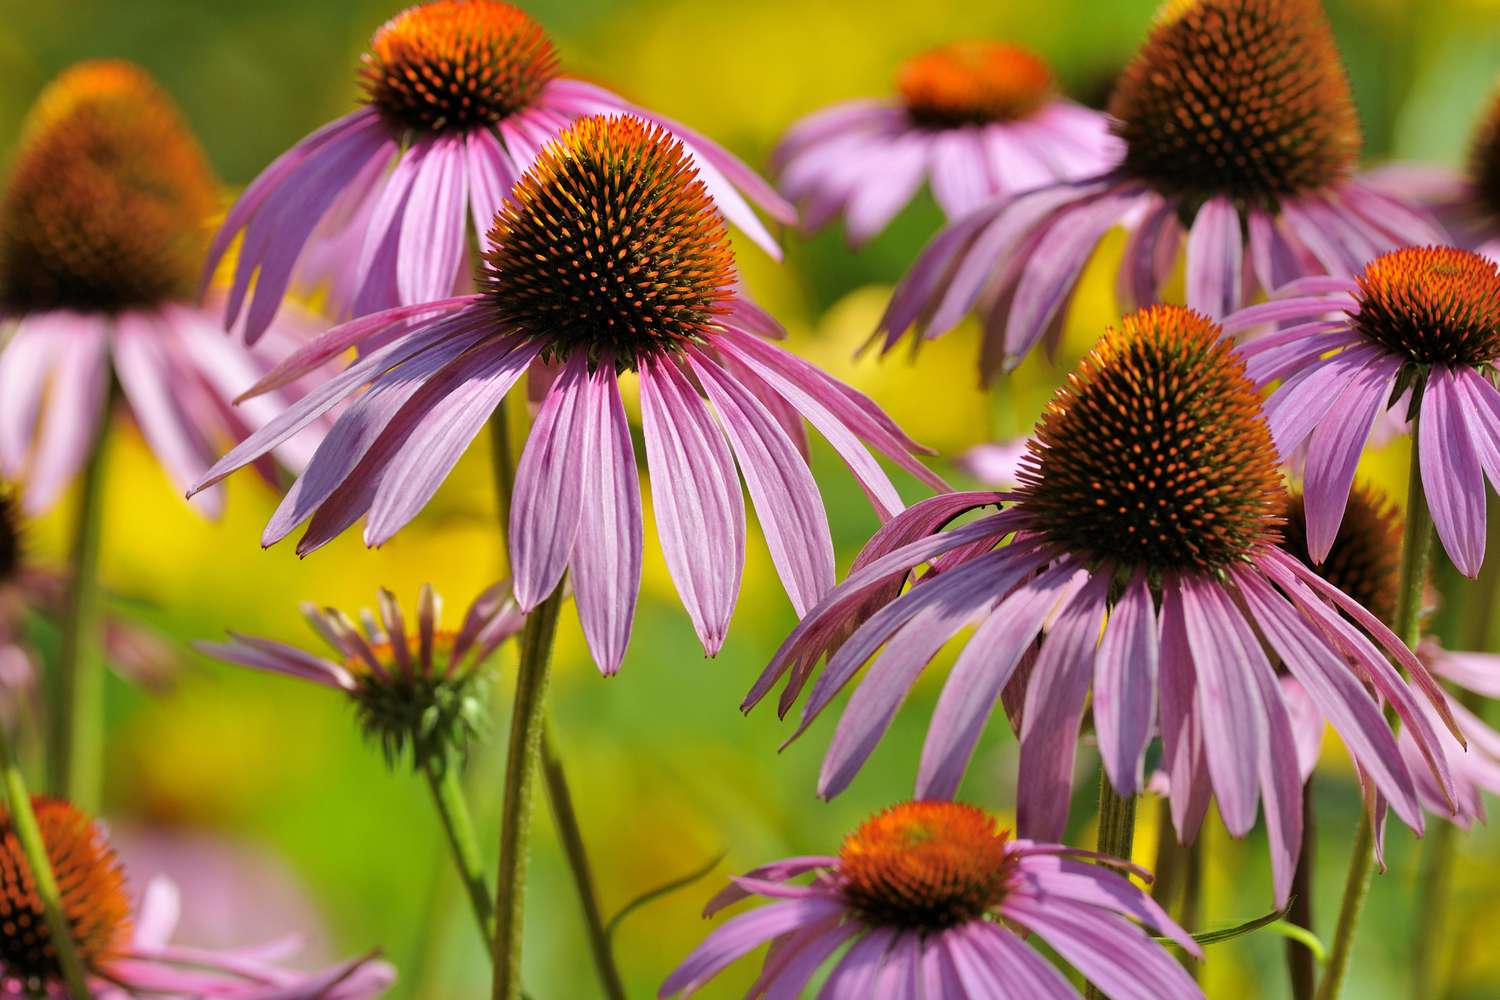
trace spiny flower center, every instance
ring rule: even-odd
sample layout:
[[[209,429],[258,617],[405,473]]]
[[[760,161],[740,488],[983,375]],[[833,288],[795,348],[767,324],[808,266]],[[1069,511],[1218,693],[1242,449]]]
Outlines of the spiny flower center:
[[[35,796],[31,801],[60,891],[61,907],[72,931],[76,949],[83,964],[94,969],[116,956],[129,942],[131,910],[123,872],[111,847],[94,821],[69,803]],[[43,907],[8,812],[0,811],[0,966],[5,976],[37,988],[60,982],[61,971],[43,914]]]
[[[357,681],[351,695],[360,727],[369,739],[379,744],[389,766],[395,764],[410,746],[415,764],[421,767],[430,757],[445,762],[453,751],[462,752],[485,725],[487,697],[481,674],[472,662],[461,668],[451,660],[456,637],[452,632],[436,632],[430,650],[423,651],[419,635],[407,635],[405,660],[397,659],[395,646],[389,641],[372,645],[371,650],[383,673],[377,673],[361,655],[350,656],[344,664]]]
[[[1323,564],[1314,563],[1307,548],[1307,526],[1304,499],[1300,492],[1288,498],[1280,546],[1388,624],[1394,614],[1398,582],[1402,524],[1400,514],[1394,504],[1373,489],[1357,487],[1351,491],[1347,507],[1336,537]]]
[[[682,145],[661,128],[630,117],[595,117],[579,120],[544,149],[495,218],[479,279],[506,327],[547,339],[549,356],[562,357],[583,349],[593,361],[610,355],[618,365],[631,367],[640,353],[672,350],[702,339],[731,293],[735,267],[726,227]]]
[[[367,98],[394,126],[434,132],[493,124],[529,106],[557,74],[557,56],[551,40],[530,16],[510,4],[488,0],[438,0],[402,10],[376,31],[361,70]]]
[[[905,928],[940,929],[982,918],[1003,897],[1013,866],[1006,847],[1010,834],[998,828],[993,818],[974,806],[949,801],[921,801],[894,806],[870,818],[845,839],[840,849],[838,869],[846,901],[868,922]]]
[[[1112,561],[1121,567],[1212,572],[1239,558],[1270,537],[1284,495],[1275,450],[1261,411],[1260,400],[1238,357],[1215,323],[1180,306],[1154,306],[1123,318],[1118,330],[1110,328],[1049,402],[1019,471],[1021,506],[1049,539],[1086,558]]]
[[[63,308],[87,311],[116,311],[191,296],[208,236],[205,224],[217,205],[216,183],[203,153],[170,100],[143,71],[127,63],[108,61],[82,64],[64,73],[43,92],[30,116],[0,209],[0,305],[12,312],[29,312]]]
[[[988,42],[960,42],[938,48],[909,59],[899,72],[898,87],[911,118],[919,123],[939,128],[1012,121],[1027,117],[1042,107],[1052,93],[1053,76],[1045,61],[1019,46]]]
[[[1262,205],[1335,182],[1354,168],[1362,144],[1357,114],[1334,40],[1318,0],[1194,0],[1171,4],[1120,79],[1109,108],[1127,145],[1124,170],[1166,194],[1205,199],[1219,194]]]
[[[1486,206],[1493,214],[1500,215],[1500,86],[1497,86],[1482,120],[1475,133],[1470,158],[1471,175]]]
[[[1406,248],[1382,255],[1369,263],[1358,279],[1358,309],[1353,315],[1354,326],[1371,339],[1416,364],[1485,365],[1500,355],[1500,271],[1493,262],[1473,252],[1449,247]]]

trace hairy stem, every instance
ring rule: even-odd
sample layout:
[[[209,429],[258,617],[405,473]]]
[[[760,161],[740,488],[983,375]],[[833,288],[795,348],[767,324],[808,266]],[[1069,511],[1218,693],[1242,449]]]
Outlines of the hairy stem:
[[[1135,795],[1123,796],[1116,792],[1102,766],[1100,770],[1097,847],[1098,853],[1129,861],[1132,856],[1135,823],[1136,799]],[[1105,1000],[1106,995],[1091,983],[1086,987],[1085,996],[1090,1000]]]
[[[427,761],[424,769],[436,810],[442,823],[457,872],[468,896],[479,931],[486,942],[493,940],[494,928],[493,907],[485,877],[483,860],[459,775],[457,761],[432,758]]]

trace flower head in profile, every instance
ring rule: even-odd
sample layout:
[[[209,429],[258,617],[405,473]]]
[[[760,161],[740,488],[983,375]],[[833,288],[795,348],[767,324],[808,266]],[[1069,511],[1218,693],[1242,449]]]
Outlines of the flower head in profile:
[[[592,117],[576,122],[545,148],[494,219],[475,294],[382,312],[329,331],[263,383],[273,387],[357,346],[362,356],[224,458],[203,481],[209,484],[257,458],[346,397],[351,400],[265,530],[270,545],[310,518],[299,553],[321,546],[366,515],[365,542],[383,544],[422,509],[501,400],[529,369],[546,391],[518,466],[510,526],[516,598],[528,612],[569,575],[585,634],[601,670],[617,670],[628,642],[641,573],[642,515],[635,454],[617,380],[629,372],[637,377],[658,530],[669,569],[707,652],[718,651],[737,598],[744,556],[746,523],[737,460],[784,585],[798,611],[806,611],[834,583],[832,544],[823,503],[804,456],[803,418],[829,439],[884,517],[903,509],[900,496],[864,442],[935,487],[943,484],[912,456],[917,447],[870,400],[769,342],[780,328],[740,294],[725,225],[684,146],[658,126],[630,117]]]
[[[879,996],[958,1000],[969,997],[1022,996],[1039,1000],[1067,1000],[1079,996],[1062,971],[1039,953],[1027,936],[1036,936],[1110,998],[1202,998],[1200,989],[1164,947],[1147,936],[1147,931],[1166,937],[1197,957],[1201,949],[1127,875],[1150,876],[1126,862],[1058,845],[1015,839],[979,808],[949,801],[916,801],[892,807],[871,817],[845,838],[837,855],[787,858],[747,872],[708,904],[706,916],[752,896],[775,901],[736,917],[712,933],[668,978],[659,995],[691,994],[739,958],[769,942],[771,947],[750,996],[797,996],[840,948],[847,946],[827,976],[820,996],[840,1000]],[[812,872],[809,885],[790,881]]]
[[[1438,713],[1428,703],[1421,706],[1434,724],[1454,780],[1456,812],[1451,810],[1443,790],[1420,764],[1420,750],[1408,731],[1398,732],[1398,741],[1411,769],[1424,805],[1429,811],[1466,827],[1486,817],[1482,793],[1500,794],[1500,735],[1470,707],[1471,699],[1500,697],[1500,655],[1448,651],[1431,635],[1419,644],[1416,654],[1435,676],[1447,681],[1459,696],[1444,692],[1445,705],[1468,744],[1464,746],[1441,726]],[[1306,514],[1300,496],[1294,496],[1288,508],[1282,548],[1389,624],[1395,611],[1403,520],[1397,505],[1373,488],[1357,486],[1350,494],[1347,511],[1325,559],[1314,562],[1305,544]],[[1317,759],[1324,724],[1295,680],[1284,678],[1305,777]]]
[[[245,999],[275,997],[287,1000],[362,1000],[380,995],[395,977],[386,963],[363,957],[317,973],[294,973],[271,964],[285,947],[219,953],[171,946],[169,940],[178,912],[176,890],[168,883],[153,880],[138,908],[132,903],[124,872],[102,827],[73,805],[62,800],[35,797],[30,801],[58,884],[61,908],[72,933],[75,950],[90,977],[93,994],[103,1000],[118,1000],[145,995],[182,1000],[207,996]],[[7,810],[0,809],[0,997],[16,1000],[38,997],[66,998],[62,974],[27,863]]]
[[[1289,286],[1267,303],[1245,309],[1226,320],[1225,328],[1238,333],[1274,322],[1290,324],[1286,329],[1252,340],[1241,348],[1254,382],[1276,386],[1264,408],[1275,442],[1284,456],[1304,448],[1308,547],[1315,562],[1326,557],[1341,521],[1360,454],[1378,418],[1399,402],[1415,422],[1422,485],[1436,531],[1454,565],[1470,577],[1477,575],[1485,553],[1485,477],[1500,484],[1500,395],[1490,378],[1500,352],[1500,271],[1495,262],[1469,251],[1447,247],[1405,248],[1376,258],[1354,279],[1312,279]]]
[[[1170,3],[1119,80],[1109,108],[1126,151],[1118,166],[1091,177],[1043,186],[1016,198],[1001,199],[951,224],[932,241],[898,288],[881,324],[887,351],[915,324],[923,337],[941,336],[977,306],[986,329],[980,367],[985,380],[1012,367],[1041,340],[1054,347],[1083,268],[1106,231],[1123,224],[1130,232],[1117,278],[1121,298],[1138,306],[1156,302],[1182,251],[1186,259],[1187,305],[1216,319],[1228,315],[1257,288],[1269,291],[1306,274],[1352,275],[1380,251],[1444,239],[1434,220],[1398,195],[1379,192],[1354,175],[1361,146],[1359,124],[1341,61],[1319,0],[1190,0]]]
[[[30,514],[48,509],[83,466],[107,420],[115,390],[168,475],[184,488],[203,475],[225,440],[238,440],[276,411],[275,399],[262,400],[240,413],[231,412],[227,401],[269,369],[267,350],[280,357],[294,338],[283,323],[256,353],[226,340],[211,317],[191,301],[206,242],[205,223],[214,210],[218,189],[208,163],[173,103],[143,71],[125,62],[106,61],[77,64],[48,86],[30,113],[0,203],[0,475],[26,481],[22,504]],[[308,456],[301,442],[287,442],[278,457],[294,466]],[[205,511],[215,514],[223,502],[218,490],[200,502]],[[259,470],[274,483],[277,469],[267,462]]]
[[[381,589],[378,615],[363,611],[360,626],[340,610],[305,604],[301,610],[310,625],[333,654],[332,658],[273,640],[232,633],[228,643],[200,642],[198,649],[221,660],[296,677],[339,690],[347,696],[368,739],[379,744],[389,765],[408,753],[415,768],[463,757],[472,738],[483,730],[487,713],[487,675],[482,669],[499,645],[519,631],[523,620],[504,584],[496,584],[473,600],[457,632],[440,628],[441,600],[430,586],[422,587],[414,628],[406,622],[394,594]]]
[[[248,187],[230,211],[211,248],[205,282],[242,233],[226,320],[232,325],[243,316],[245,337],[252,343],[266,329],[298,271],[308,283],[328,282],[334,307],[341,315],[361,315],[395,306],[440,300],[457,293],[467,277],[469,240],[483,237],[511,188],[531,167],[541,149],[581,116],[628,113],[661,124],[677,135],[717,208],[769,253],[780,256],[774,239],[749,205],[751,200],[779,222],[795,222],[791,207],[740,160],[703,136],[591,84],[563,76],[553,42],[539,24],[519,8],[497,0],[433,0],[403,9],[375,32],[361,70],[364,106],[312,133],[277,159]]]
[[[1120,150],[1104,115],[1056,95],[1053,74],[1042,58],[1017,45],[973,40],[945,45],[910,58],[899,71],[896,100],[857,100],[840,103],[801,119],[787,134],[773,156],[782,189],[801,209],[805,228],[816,229],[842,213],[850,242],[858,245],[879,233],[927,181],[944,213],[953,220],[994,198],[1056,181],[1099,173],[1118,161]]]
[[[1158,306],[1130,315],[1104,336],[1048,403],[1012,493],[951,494],[921,502],[893,520],[868,543],[845,581],[821,601],[787,639],[745,701],[751,707],[787,676],[780,707],[787,712],[827,657],[803,710],[800,734],[874,656],[845,709],[822,768],[819,791],[832,796],[848,784],[875,746],[924,666],[949,640],[974,625],[946,682],[922,752],[916,788],[919,797],[952,796],[989,716],[1009,685],[1021,705],[1018,824],[1022,835],[1055,841],[1065,828],[1080,726],[1089,700],[1104,770],[1119,794],[1138,791],[1147,747],[1159,733],[1178,836],[1194,835],[1212,794],[1231,834],[1246,834],[1264,802],[1278,899],[1285,900],[1301,840],[1301,793],[1288,707],[1276,677],[1275,659],[1297,679],[1401,818],[1419,830],[1423,821],[1413,777],[1380,710],[1386,700],[1409,727],[1442,788],[1451,786],[1438,738],[1419,698],[1386,657],[1389,652],[1435,704],[1443,697],[1421,662],[1376,617],[1275,545],[1284,494],[1272,439],[1242,361],[1214,322],[1181,307]],[[1001,509],[976,519],[960,519],[991,506]],[[906,589],[909,574],[928,566]]]
[[[1472,250],[1500,263],[1500,82],[1496,83],[1485,102],[1471,139],[1466,167],[1461,169],[1404,163],[1391,164],[1372,171],[1372,179],[1383,189],[1415,199],[1435,217],[1451,235],[1455,245]]]

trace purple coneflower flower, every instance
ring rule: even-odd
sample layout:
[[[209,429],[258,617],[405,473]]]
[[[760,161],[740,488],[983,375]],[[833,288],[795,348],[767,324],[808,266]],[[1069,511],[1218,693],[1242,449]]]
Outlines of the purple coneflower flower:
[[[819,968],[847,944],[818,995],[834,1000],[874,997],[922,997],[933,1000],[987,997],[1067,1000],[1079,996],[1062,971],[1037,952],[1026,936],[1032,933],[1113,1000],[1174,1000],[1203,997],[1199,987],[1163,946],[1149,938],[1141,925],[1201,957],[1199,946],[1121,872],[1151,878],[1128,862],[1060,845],[1015,839],[982,810],[954,801],[917,801],[895,806],[871,817],[845,839],[837,856],[790,857],[747,872],[708,904],[705,916],[753,895],[776,901],[736,917],[714,932],[668,977],[659,995],[691,994],[737,959],[770,942],[763,969],[748,996],[798,997]],[[791,884],[790,879],[816,872],[810,885]]]
[[[1308,274],[1352,275],[1377,252],[1409,244],[1442,241],[1444,235],[1420,209],[1351,177],[1362,145],[1357,115],[1332,35],[1318,0],[1193,0],[1170,4],[1116,87],[1109,109],[1126,150],[1118,166],[1094,177],[1053,184],[1018,197],[997,200],[948,226],[930,244],[898,288],[880,326],[889,350],[915,322],[927,338],[947,332],[977,303],[986,329],[980,365],[985,380],[1013,366],[1041,340],[1055,347],[1073,290],[1099,239],[1118,223],[1131,230],[1117,280],[1122,300],[1140,306],[1153,303],[1185,244],[1187,305],[1216,319],[1230,313],[1257,288],[1269,290]]]
[[[243,332],[250,343],[259,337],[276,312],[299,262],[347,293],[335,310],[360,315],[399,305],[435,301],[455,294],[466,277],[470,232],[482,238],[514,183],[530,168],[540,149],[580,116],[627,113],[660,123],[678,136],[713,201],[727,217],[774,257],[779,247],[746,201],[747,196],[780,223],[796,222],[792,207],[742,162],[703,136],[589,83],[561,76],[553,42],[533,19],[516,7],[493,0],[435,0],[406,8],[376,31],[362,69],[366,105],[308,136],[272,163],[241,195],[212,245],[204,281],[212,274],[238,234],[244,233],[226,315],[229,325],[237,321],[254,282]],[[330,243],[342,259],[331,260],[319,249]]]
[[[1416,200],[1435,216],[1452,236],[1454,243],[1500,262],[1500,85],[1497,85],[1475,130],[1470,147],[1467,169],[1463,171],[1410,164],[1394,164],[1373,170],[1370,179],[1383,188]]]
[[[926,180],[943,212],[951,219],[964,215],[990,199],[1059,180],[1096,174],[1115,164],[1121,152],[1104,115],[1057,96],[1052,71],[1042,59],[1019,46],[990,42],[963,42],[937,48],[908,60],[898,75],[899,100],[857,100],[840,103],[804,118],[790,130],[773,156],[783,192],[800,206],[806,228],[817,229],[842,212],[851,244],[859,245],[878,233],[907,204]]]
[[[23,506],[33,514],[49,507],[83,466],[103,429],[114,384],[166,473],[184,489],[202,476],[227,439],[237,440],[278,412],[275,397],[236,412],[227,401],[270,368],[264,357],[224,337],[215,320],[191,301],[204,247],[203,223],[215,210],[217,186],[203,153],[168,98],[142,70],[120,61],[81,63],[55,80],[40,97],[28,121],[0,208],[0,476],[26,479]],[[277,453],[290,466],[306,460],[305,441],[289,440]],[[289,348],[295,341],[284,328],[267,339],[266,348]],[[216,514],[222,505],[221,490],[204,497],[205,511]],[[276,467],[263,463],[259,470],[274,484]]]
[[[1329,552],[1320,564],[1313,561],[1306,545],[1306,512],[1300,495],[1293,496],[1287,510],[1282,547],[1387,624],[1395,612],[1403,518],[1393,502],[1372,489],[1356,486],[1350,494],[1349,505]],[[1445,705],[1468,743],[1463,747],[1438,721],[1438,713],[1425,702],[1421,707],[1434,724],[1454,780],[1456,795],[1451,809],[1442,789],[1421,764],[1420,750],[1407,729],[1397,735],[1427,811],[1466,827],[1485,818],[1482,791],[1500,794],[1500,735],[1457,698],[1445,691]],[[1485,697],[1500,697],[1500,656],[1446,651],[1434,637],[1427,637],[1415,653],[1434,675],[1452,683],[1458,691]],[[1306,702],[1306,695],[1294,679],[1284,678],[1306,780],[1316,762],[1324,726],[1321,718]]]
[[[378,617],[368,611],[361,613],[362,629],[340,610],[304,604],[301,611],[313,629],[334,654],[334,659],[274,640],[231,633],[231,643],[198,642],[200,651],[226,661],[307,680],[338,690],[350,698],[366,736],[380,744],[389,764],[411,749],[413,765],[424,766],[431,758],[446,763],[451,752],[463,753],[471,737],[483,727],[487,704],[482,667],[499,645],[519,631],[523,621],[504,584],[495,584],[472,601],[457,632],[440,629],[441,600],[429,585],[421,590],[415,629],[409,627],[392,592],[381,589]]]
[[[1226,331],[1240,332],[1274,321],[1293,325],[1242,346],[1250,376],[1259,386],[1279,382],[1264,408],[1276,445],[1285,456],[1305,446],[1305,487],[1308,547],[1315,562],[1326,556],[1342,518],[1358,459],[1377,417],[1410,395],[1407,416],[1416,420],[1421,479],[1436,531],[1454,565],[1468,577],[1477,575],[1485,552],[1485,476],[1500,484],[1500,395],[1487,373],[1500,355],[1500,269],[1489,259],[1455,248],[1402,248],[1373,260],[1356,279],[1304,279],[1281,290],[1271,302],[1245,309],[1225,320]]]
[[[345,397],[355,396],[265,530],[269,545],[312,517],[297,551],[315,550],[367,514],[364,538],[370,546],[385,542],[423,507],[502,398],[529,368],[550,380],[518,468],[510,522],[516,597],[527,612],[554,590],[568,567],[586,638],[603,672],[615,672],[628,642],[641,571],[642,517],[634,449],[617,381],[627,371],[639,377],[645,444],[655,490],[655,512],[666,561],[707,652],[717,652],[738,595],[745,546],[743,501],[734,462],[737,458],[784,584],[799,613],[808,610],[834,582],[832,545],[823,504],[803,454],[801,417],[818,429],[847,462],[883,516],[902,510],[902,500],[861,439],[935,487],[943,483],[911,456],[916,447],[869,399],[763,339],[780,334],[776,323],[740,295],[726,227],[685,149],[663,129],[632,117],[590,117],[573,124],[543,150],[496,217],[474,294],[375,314],[328,332],[263,384],[275,385],[358,345],[364,356],[224,458],[203,481],[210,484],[256,458]]]
[[[789,675],[780,710],[788,711],[825,653],[829,658],[803,710],[800,734],[883,646],[848,703],[824,762],[818,791],[831,796],[847,785],[877,743],[924,665],[962,629],[977,625],[947,680],[925,742],[916,787],[919,798],[952,796],[1000,692],[1012,684],[1021,707],[1018,824],[1022,835],[1056,841],[1065,831],[1080,726],[1089,697],[1104,771],[1120,795],[1138,791],[1147,747],[1159,730],[1177,832],[1185,839],[1197,831],[1211,792],[1232,835],[1247,833],[1264,801],[1278,899],[1285,900],[1300,841],[1301,789],[1288,709],[1271,660],[1278,657],[1404,821],[1419,830],[1424,822],[1413,781],[1369,683],[1409,726],[1444,788],[1451,785],[1436,734],[1416,696],[1385,656],[1391,653],[1435,704],[1442,693],[1410,650],[1373,615],[1274,545],[1285,491],[1259,398],[1231,344],[1212,321],[1178,306],[1156,306],[1129,316],[1104,336],[1047,405],[1014,492],[943,495],[917,504],[882,528],[859,556],[849,577],[797,625],[745,701],[748,709],[764,697],[778,678]],[[1001,510],[955,526],[955,519],[991,505]],[[908,573],[925,562],[932,567],[902,594]]]
[[[36,797],[31,802],[60,889],[61,907],[73,933],[75,950],[89,973],[93,994],[102,1000],[149,996],[173,1000],[214,997],[242,1000],[363,1000],[381,995],[394,979],[393,968],[368,956],[316,973],[291,972],[272,964],[297,944],[296,940],[279,942],[275,946],[219,952],[170,945],[179,909],[176,889],[164,879],[150,882],[138,909],[131,904],[124,872],[100,825],[66,801]],[[0,810],[0,999],[66,998],[61,972],[42,918],[42,905],[32,889],[30,871],[6,811]]]

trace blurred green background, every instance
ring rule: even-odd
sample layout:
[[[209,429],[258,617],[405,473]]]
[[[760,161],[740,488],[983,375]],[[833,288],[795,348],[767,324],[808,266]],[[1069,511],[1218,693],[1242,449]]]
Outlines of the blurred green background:
[[[111,678],[107,816],[116,827],[168,845],[162,853],[181,862],[187,844],[222,843],[228,860],[183,885],[212,918],[249,913],[278,934],[290,923],[316,919],[326,954],[381,946],[402,972],[394,997],[482,996],[488,973],[419,781],[387,770],[357,736],[348,709],[330,692],[185,656],[189,669],[169,695],[151,698]],[[930,670],[853,788],[830,804],[813,797],[817,765],[832,728],[832,715],[784,753],[775,749],[790,730],[764,708],[745,719],[735,706],[794,620],[759,540],[752,537],[743,595],[723,654],[705,661],[669,582],[649,525],[644,592],[630,654],[618,679],[600,680],[567,612],[552,707],[608,913],[655,884],[728,853],[708,880],[641,910],[620,928],[617,953],[633,994],[645,996],[709,928],[696,914],[726,874],[778,856],[828,852],[866,813],[909,795],[916,756],[946,663]],[[836,0],[708,4],[686,0],[555,0],[527,5],[557,40],[566,69],[699,127],[758,165],[794,119],[839,98],[887,93],[899,60],[928,46],[965,37],[1013,37],[1047,55],[1070,91],[1097,104],[1151,21],[1151,0],[1054,0],[1050,4]],[[348,538],[300,562],[287,545],[262,553],[255,540],[276,499],[246,477],[232,482],[228,516],[205,524],[177,497],[130,430],[122,427],[110,457],[104,574],[134,612],[183,642],[236,630],[311,641],[295,609],[302,598],[357,610],[387,584],[409,603],[426,580],[446,595],[452,620],[500,565],[483,447],[474,449],[422,518],[379,552]],[[179,99],[228,187],[238,187],[302,135],[353,106],[357,59],[371,32],[396,6],[369,0],[0,1],[0,129],[6,158],[27,105],[52,76],[75,60],[113,55],[141,62]],[[788,234],[785,267],[744,244],[739,257],[751,288],[792,330],[790,346],[871,393],[917,437],[951,457],[974,443],[1027,428],[1060,376],[1060,368],[1029,361],[1004,400],[992,401],[974,387],[975,331],[967,328],[929,347],[918,360],[852,361],[894,282],[940,219],[925,196],[863,253],[852,255],[834,230],[807,240]],[[1473,114],[1500,69],[1500,1],[1335,0],[1329,6],[1360,104],[1371,160],[1397,157],[1459,162]],[[545,811],[539,811],[527,924],[526,983],[538,999],[595,994],[571,889]],[[1410,832],[1391,825],[1387,873],[1376,879],[1347,995],[1405,996],[1416,857]],[[1452,997],[1500,996],[1500,960],[1485,929],[1500,917],[1500,838],[1485,829],[1464,839],[1452,940]],[[1240,922],[1270,908],[1270,882],[1260,833],[1241,844],[1210,828],[1206,925]],[[1336,906],[1358,795],[1345,761],[1331,743],[1320,795],[1317,911],[1325,934]],[[1258,935],[1212,949],[1204,978],[1212,997],[1283,996],[1280,938]],[[877,522],[840,463],[824,449],[816,454],[843,566]],[[1014,743],[1002,721],[989,731],[963,788],[969,799],[1008,815],[1014,780]],[[1071,319],[1065,365],[1112,319],[1109,242]],[[492,856],[501,738],[478,753],[471,782]],[[65,550],[65,509],[31,530],[36,557],[56,561]],[[1091,844],[1092,777],[1081,777],[1073,840]],[[704,995],[737,996],[754,970],[748,961]],[[500,657],[495,732],[504,733],[510,651]],[[1372,459],[1368,475],[1392,484],[1400,448]],[[1142,806],[1139,857],[1152,859],[1155,808]]]

